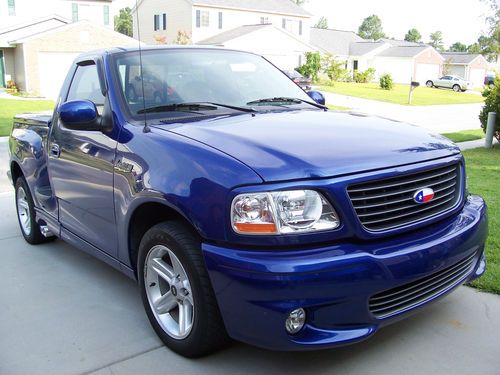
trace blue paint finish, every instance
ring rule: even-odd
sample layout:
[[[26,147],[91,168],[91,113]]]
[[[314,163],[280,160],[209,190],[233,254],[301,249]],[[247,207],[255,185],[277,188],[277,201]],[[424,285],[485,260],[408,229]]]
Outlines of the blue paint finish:
[[[96,107],[94,103],[88,100],[75,100],[64,103],[60,107],[59,112],[60,120],[65,124],[76,124],[89,123],[96,120],[97,116],[97,111]]]
[[[304,350],[345,344],[368,338],[382,326],[400,319],[418,308],[381,320],[371,316],[367,307],[369,296],[440,271],[474,253],[479,265],[487,233],[486,207],[481,198],[466,195],[464,161],[457,147],[446,139],[415,127],[375,117],[329,112],[314,108],[258,113],[235,112],[222,116],[218,114],[195,121],[161,122],[158,115],[147,118],[146,124],[131,117],[124,104],[114,63],[115,56],[126,52],[117,49],[84,54],[76,60],[67,76],[52,116],[17,115],[9,143],[11,162],[19,166],[34,194],[38,220],[46,223],[59,236],[120,270],[130,277],[135,277],[130,245],[131,221],[136,211],[145,204],[155,203],[168,207],[200,234],[206,264],[224,321],[230,335],[236,339],[267,348],[287,350]],[[461,188],[457,205],[447,212],[416,223],[373,233],[361,226],[346,192],[350,185],[459,163]],[[331,203],[340,217],[341,224],[338,229],[298,235],[262,236],[241,235],[233,232],[230,221],[230,205],[235,196],[242,193],[286,190],[309,189],[319,191]],[[109,126],[104,131],[70,130],[60,123],[65,121],[88,122],[94,114],[91,101],[65,102],[77,66],[96,62],[109,111],[103,118]],[[307,309],[307,324],[297,335],[291,336],[285,332],[285,316],[298,306]],[[485,269],[476,267],[467,278],[477,278]],[[60,155],[47,154],[55,143],[60,147]],[[165,48],[165,54],[177,48]]]
[[[486,207],[480,197],[470,197],[459,215],[441,222],[433,228],[427,228],[411,234],[361,244],[345,241],[318,248],[302,248],[295,250],[257,251],[243,248],[237,249],[204,244],[203,251],[211,279],[228,332],[235,339],[256,345],[275,349],[288,350],[328,347],[360,340],[369,336],[378,328],[401,318],[400,314],[392,318],[380,320],[372,316],[368,310],[368,298],[378,292],[419,279],[447,267],[474,253],[478,264],[481,256],[487,230]],[[288,313],[299,306],[306,309],[308,327],[300,335],[291,337],[285,331],[284,322]],[[477,277],[472,269],[469,278]]]

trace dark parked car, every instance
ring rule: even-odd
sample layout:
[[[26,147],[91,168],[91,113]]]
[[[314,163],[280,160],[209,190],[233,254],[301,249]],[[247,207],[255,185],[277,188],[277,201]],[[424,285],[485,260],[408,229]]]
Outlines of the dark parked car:
[[[494,85],[494,80],[495,82],[496,74],[494,73],[488,73],[485,77],[484,84],[485,86],[489,86],[491,89]]]
[[[171,349],[188,357],[205,355],[223,346],[230,338],[261,347],[279,350],[310,350],[348,344],[367,339],[379,329],[411,314],[485,272],[484,246],[487,234],[487,208],[482,198],[467,192],[465,163],[458,147],[446,138],[414,126],[394,123],[382,118],[329,111],[324,105],[324,98],[317,91],[304,92],[264,58],[248,52],[210,48],[144,46],[142,50],[121,48],[88,53],[77,58],[70,68],[52,116],[31,114],[16,116],[9,142],[10,173],[15,189],[19,226],[26,241],[35,245],[58,237],[93,255],[137,281],[146,313],[159,338]],[[145,88],[133,83],[142,63],[159,81]],[[160,105],[153,100],[154,86],[172,88],[164,92]],[[126,94],[131,86],[136,88],[141,101]]]
[[[298,85],[304,90],[311,90],[312,88],[312,79],[307,77],[305,77],[296,71],[294,70],[287,70],[283,71],[290,79]]]

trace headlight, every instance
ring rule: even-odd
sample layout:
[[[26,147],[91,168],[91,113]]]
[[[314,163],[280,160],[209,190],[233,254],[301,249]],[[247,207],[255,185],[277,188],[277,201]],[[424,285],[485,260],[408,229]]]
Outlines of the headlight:
[[[333,229],[337,228],[340,224],[339,218],[330,203],[318,192],[311,190],[292,190],[286,191],[240,194],[233,199],[231,210],[231,219],[233,228],[237,233],[246,234],[284,234],[301,233]]]

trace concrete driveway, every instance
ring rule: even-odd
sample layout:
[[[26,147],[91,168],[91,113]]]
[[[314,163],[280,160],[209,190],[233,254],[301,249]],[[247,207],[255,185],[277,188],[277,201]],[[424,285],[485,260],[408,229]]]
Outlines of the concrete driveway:
[[[438,105],[432,106],[406,106],[370,100],[325,92],[324,93],[327,103],[337,105],[349,107],[354,111],[364,113],[375,115],[413,124],[423,127],[433,132],[440,133],[450,132],[480,128],[480,123],[478,117],[483,104]]]
[[[383,329],[368,341],[352,346],[330,350],[304,353],[284,353],[267,351],[236,343],[212,356],[196,360],[187,360],[165,349],[146,320],[135,283],[113,269],[63,242],[58,241],[38,246],[30,246],[21,237],[16,218],[13,192],[5,177],[6,161],[6,143],[0,140],[0,190],[0,210],[2,221],[0,227],[0,250],[2,257],[0,264],[0,374],[10,375],[63,374],[80,374],[89,373],[101,375],[138,374],[334,374],[466,374],[499,375],[500,369],[500,297],[463,287],[413,317]]]

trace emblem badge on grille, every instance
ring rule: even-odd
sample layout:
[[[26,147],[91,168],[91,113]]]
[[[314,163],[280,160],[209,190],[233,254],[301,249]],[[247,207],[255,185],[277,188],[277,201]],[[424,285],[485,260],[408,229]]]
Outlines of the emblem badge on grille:
[[[430,188],[425,188],[419,190],[415,192],[413,198],[416,203],[421,204],[426,203],[430,201],[434,198],[434,191]]]

